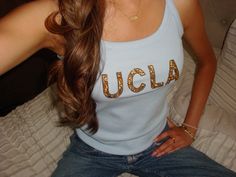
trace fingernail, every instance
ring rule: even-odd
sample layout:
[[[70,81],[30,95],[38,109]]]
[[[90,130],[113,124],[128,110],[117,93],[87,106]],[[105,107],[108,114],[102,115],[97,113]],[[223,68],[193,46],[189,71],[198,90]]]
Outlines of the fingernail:
[[[153,152],[151,155],[152,157],[157,155],[157,152]]]

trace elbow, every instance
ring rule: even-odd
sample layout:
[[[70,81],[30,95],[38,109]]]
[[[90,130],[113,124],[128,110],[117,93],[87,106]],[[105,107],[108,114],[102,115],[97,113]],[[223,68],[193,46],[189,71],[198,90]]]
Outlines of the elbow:
[[[216,72],[217,68],[217,61],[215,57],[211,57],[211,59],[205,60],[202,61],[197,63],[197,71],[202,71],[206,74],[208,75],[212,75],[214,76]]]

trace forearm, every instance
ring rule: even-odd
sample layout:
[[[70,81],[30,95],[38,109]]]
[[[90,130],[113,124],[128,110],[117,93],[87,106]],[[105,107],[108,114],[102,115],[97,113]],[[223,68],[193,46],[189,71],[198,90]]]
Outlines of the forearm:
[[[205,105],[207,101],[212,85],[213,82],[216,69],[216,60],[211,60],[211,62],[206,64],[200,64],[198,65],[193,85],[191,98],[187,112],[184,122],[185,123],[190,125],[194,127],[198,127],[199,122],[203,111],[204,111]],[[196,130],[193,129],[191,130],[195,133]],[[215,56],[210,56],[213,57]]]

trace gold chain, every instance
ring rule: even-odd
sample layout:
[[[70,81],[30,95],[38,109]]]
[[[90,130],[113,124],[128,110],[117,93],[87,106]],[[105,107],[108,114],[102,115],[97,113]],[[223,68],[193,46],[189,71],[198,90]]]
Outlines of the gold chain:
[[[138,8],[136,13],[135,14],[130,16],[123,12],[121,8],[118,6],[117,7],[117,3],[113,0],[112,0],[112,4],[113,3],[115,8],[119,10],[121,13],[131,21],[135,21],[139,19],[140,17],[139,18],[140,8],[141,0],[139,0],[138,4]]]

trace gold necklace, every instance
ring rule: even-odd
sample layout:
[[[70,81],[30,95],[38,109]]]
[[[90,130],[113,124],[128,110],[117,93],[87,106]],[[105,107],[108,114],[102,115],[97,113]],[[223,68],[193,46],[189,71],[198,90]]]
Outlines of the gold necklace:
[[[118,6],[117,7],[117,3],[113,0],[112,0],[112,4],[113,3],[115,8],[119,10],[121,13],[131,21],[135,21],[139,19],[140,17],[139,16],[140,8],[141,0],[139,0],[138,5],[137,12],[133,15],[130,16],[123,12],[121,8]]]

